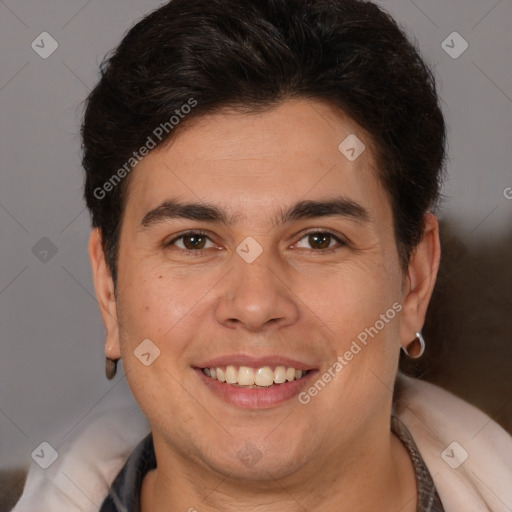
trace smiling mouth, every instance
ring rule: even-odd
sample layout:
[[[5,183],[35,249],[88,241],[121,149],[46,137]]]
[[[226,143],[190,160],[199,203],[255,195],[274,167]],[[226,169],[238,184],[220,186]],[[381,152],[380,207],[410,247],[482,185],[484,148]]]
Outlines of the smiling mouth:
[[[226,365],[228,366],[205,368],[201,369],[204,374],[211,379],[237,387],[250,388],[266,388],[301,379],[308,374],[309,370],[297,370],[293,367],[279,366],[272,367],[266,366],[255,368],[247,366],[242,366]]]

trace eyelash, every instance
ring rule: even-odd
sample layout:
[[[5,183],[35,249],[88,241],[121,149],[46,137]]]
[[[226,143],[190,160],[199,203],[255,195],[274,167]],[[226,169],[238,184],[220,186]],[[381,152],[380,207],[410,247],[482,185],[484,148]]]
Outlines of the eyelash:
[[[308,236],[314,234],[319,234],[328,235],[334,239],[339,245],[338,247],[323,249],[310,249],[312,252],[322,254],[329,254],[347,246],[347,243],[332,232],[328,230],[315,230],[303,234],[299,240],[299,241]],[[206,232],[199,230],[187,231],[172,239],[171,241],[164,243],[164,248],[169,248],[177,241],[187,237],[187,236],[198,235],[212,241]],[[188,255],[201,256],[209,249],[203,249],[195,250],[176,248],[180,252]]]

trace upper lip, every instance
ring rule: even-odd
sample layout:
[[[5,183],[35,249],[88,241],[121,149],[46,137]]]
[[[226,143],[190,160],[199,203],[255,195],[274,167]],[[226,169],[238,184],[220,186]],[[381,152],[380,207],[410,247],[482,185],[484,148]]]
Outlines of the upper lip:
[[[256,368],[267,366],[271,367],[282,366],[295,368],[297,370],[309,370],[314,369],[314,366],[303,361],[280,355],[272,355],[255,357],[247,354],[236,353],[236,354],[225,355],[216,357],[197,364],[196,367],[201,368],[210,368],[221,367],[229,365],[240,366],[244,366]]]

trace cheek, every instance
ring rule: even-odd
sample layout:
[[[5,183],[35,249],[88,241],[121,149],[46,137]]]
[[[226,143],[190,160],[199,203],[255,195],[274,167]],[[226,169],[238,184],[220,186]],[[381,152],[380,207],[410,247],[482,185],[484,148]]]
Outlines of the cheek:
[[[216,281],[215,277],[204,273],[195,277],[188,272],[186,276],[175,270],[165,270],[145,265],[135,260],[125,267],[126,276],[120,276],[124,285],[119,294],[118,305],[118,313],[124,335],[122,341],[125,351],[132,351],[145,339],[151,339],[161,350],[162,360],[166,359],[178,361],[178,357],[186,346],[189,339],[188,333],[192,333],[197,330],[199,314],[205,315],[205,305],[208,300],[207,291],[213,287]]]
[[[125,285],[118,295],[118,313],[121,326],[121,355],[125,371],[132,393],[148,417],[157,419],[161,416],[170,416],[183,398],[183,391],[178,376],[186,366],[184,354],[190,338],[185,334],[193,329],[193,317],[194,305],[198,303],[195,290],[165,276],[160,272],[152,273],[138,267],[138,271],[131,273],[132,278],[124,281]]]
[[[304,301],[310,310],[315,313],[320,322],[324,324],[332,336],[336,336],[343,340],[351,339],[366,328],[374,324],[397,300],[399,287],[399,282],[395,282],[394,272],[386,272],[373,262],[373,264],[360,266],[348,265],[344,268],[330,272],[328,277],[315,279],[305,278],[303,282],[303,289],[298,294]]]
[[[312,309],[319,312],[318,316],[328,329],[331,364],[340,362],[339,373],[340,377],[333,380],[334,384],[331,389],[331,399],[335,401],[344,400],[355,406],[364,401],[375,404],[376,408],[393,384],[399,350],[400,286],[399,276],[394,270],[381,268],[374,260],[372,264],[352,268],[343,273],[333,274],[326,292],[321,294],[316,291],[312,296]],[[380,395],[378,390],[382,391],[385,395]]]

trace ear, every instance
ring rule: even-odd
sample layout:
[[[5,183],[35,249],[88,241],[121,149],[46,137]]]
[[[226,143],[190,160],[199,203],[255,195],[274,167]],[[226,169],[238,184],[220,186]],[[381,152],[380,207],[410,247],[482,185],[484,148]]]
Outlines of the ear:
[[[94,228],[90,235],[88,247],[93,276],[95,290],[106,331],[105,350],[106,356],[112,359],[118,359],[122,356],[120,354],[119,337],[119,326],[117,316],[117,307],[113,281],[110,270],[107,264],[103,248],[101,234],[99,228]]]
[[[401,344],[405,349],[416,337],[416,332],[421,331],[424,324],[427,308],[434,288],[440,261],[440,251],[439,228],[438,220],[432,213],[428,212],[423,216],[424,228],[423,236],[417,247],[413,250],[407,272],[407,277],[404,281],[403,292],[403,308],[400,331]]]

